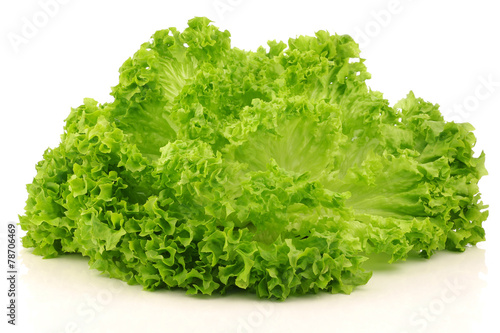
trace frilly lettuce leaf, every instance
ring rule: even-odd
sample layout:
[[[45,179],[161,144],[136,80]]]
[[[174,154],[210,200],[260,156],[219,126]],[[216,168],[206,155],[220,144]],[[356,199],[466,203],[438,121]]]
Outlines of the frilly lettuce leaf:
[[[284,299],[289,296],[321,291],[350,293],[356,286],[365,284],[372,274],[361,267],[373,252],[389,254],[391,261],[404,260],[413,250],[428,258],[437,250],[465,251],[466,246],[484,240],[483,221],[488,217],[476,184],[485,173],[484,154],[473,157],[474,138],[472,125],[444,121],[437,107],[410,94],[392,108],[379,92],[370,90],[365,82],[370,76],[359,54],[358,46],[351,38],[320,31],[313,37],[300,36],[285,43],[273,41],[253,52],[230,47],[230,32],[217,30],[207,18],[194,18],[182,33],[173,28],[156,32],[121,68],[119,84],[111,90],[114,102],[102,105],[90,98],[69,113],[59,147],[45,151],[32,184],[27,186],[29,194],[25,213],[19,220],[27,235],[22,239],[25,247],[34,247],[34,253],[48,258],[67,253],[80,253],[90,258],[90,266],[114,277],[151,290],[161,288],[184,288],[189,294],[223,292],[233,288],[245,289],[260,296]]]

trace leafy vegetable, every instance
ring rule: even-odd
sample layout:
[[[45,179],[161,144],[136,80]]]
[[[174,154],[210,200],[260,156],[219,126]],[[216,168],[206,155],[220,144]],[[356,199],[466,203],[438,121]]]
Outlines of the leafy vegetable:
[[[181,287],[190,294],[224,292],[233,287],[246,289],[262,297],[286,298],[291,295],[324,291],[350,293],[355,286],[365,284],[372,274],[361,267],[371,253],[389,253],[391,261],[404,260],[413,250],[428,258],[438,249],[464,251],[467,245],[484,240],[483,222],[488,215],[478,193],[478,180],[486,173],[483,154],[473,158],[474,137],[471,125],[444,121],[437,107],[410,94],[392,108],[380,93],[369,89],[364,81],[370,77],[359,55],[358,45],[348,36],[319,31],[315,37],[301,36],[286,43],[273,41],[254,52],[231,48],[229,32],[216,29],[207,18],[194,18],[182,33],[173,28],[156,32],[121,68],[119,84],[111,90],[115,102],[101,105],[89,98],[68,116],[60,146],[46,151],[29,190],[25,216],[20,217],[21,227],[28,231],[22,243],[47,258],[77,252],[89,257],[91,267],[132,284],[140,284],[149,289]]]

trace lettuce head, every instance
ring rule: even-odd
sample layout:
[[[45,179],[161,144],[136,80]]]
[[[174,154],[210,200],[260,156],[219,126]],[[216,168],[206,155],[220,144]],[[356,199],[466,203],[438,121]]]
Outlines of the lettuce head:
[[[392,107],[380,92],[369,90],[365,81],[370,78],[356,42],[350,36],[319,31],[313,37],[301,36],[285,43],[273,41],[253,52],[231,47],[229,32],[217,29],[207,18],[193,18],[183,32],[173,28],[156,32],[120,69],[119,84],[112,88],[113,103],[102,104],[88,98],[67,117],[60,145],[45,152],[33,182],[27,186],[29,197],[20,224],[27,232],[22,244],[34,248],[33,253],[49,258],[68,253],[79,253],[90,258],[89,265],[111,276],[150,290],[161,288],[183,288],[190,294],[224,292],[233,289],[244,289],[263,297],[283,299],[293,295],[323,291],[348,293],[367,282],[372,274],[362,267],[371,254],[386,253],[390,262],[405,259],[412,252],[428,258],[438,250],[464,251],[467,246],[484,240],[483,221],[488,217],[479,195],[478,181],[485,173],[483,153],[474,158],[472,125],[444,121],[438,107],[410,94]]]

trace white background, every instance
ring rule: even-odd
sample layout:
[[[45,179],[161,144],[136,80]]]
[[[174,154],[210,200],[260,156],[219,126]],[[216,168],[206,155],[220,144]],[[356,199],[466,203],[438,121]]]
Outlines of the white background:
[[[478,140],[476,152],[486,151],[488,175],[479,182],[484,201],[490,205],[490,216],[485,225],[487,241],[462,253],[440,252],[429,260],[413,258],[398,264],[373,264],[374,275],[367,285],[356,289],[350,296],[325,294],[291,298],[284,302],[262,301],[242,295],[207,297],[192,297],[178,291],[147,292],[101,276],[95,271],[89,271],[86,258],[73,256],[44,260],[26,250],[20,250],[19,314],[17,327],[6,326],[6,286],[3,272],[0,294],[0,324],[11,332],[301,332],[494,332],[497,322],[499,291],[499,200],[500,86],[499,8],[493,0],[460,1],[400,0],[333,1],[209,0],[205,1],[157,0],[133,1],[59,0],[57,8],[42,9],[49,0],[2,1],[0,8],[0,148],[0,175],[1,267],[5,271],[6,252],[5,235],[7,222],[17,222],[17,215],[22,214],[27,194],[25,188],[35,174],[35,165],[46,148],[58,146],[64,120],[72,107],[80,105],[86,96],[102,102],[111,101],[110,88],[118,83],[118,67],[158,30],[174,26],[182,31],[193,16],[208,16],[218,27],[231,31],[233,46],[252,50],[272,39],[283,40],[300,35],[310,35],[321,29],[340,34],[351,34],[361,43],[362,55],[373,78],[368,82],[372,89],[382,91],[392,105],[412,89],[417,96],[438,104],[448,120],[467,121],[475,126]],[[36,30],[25,28],[30,24],[37,24]]]

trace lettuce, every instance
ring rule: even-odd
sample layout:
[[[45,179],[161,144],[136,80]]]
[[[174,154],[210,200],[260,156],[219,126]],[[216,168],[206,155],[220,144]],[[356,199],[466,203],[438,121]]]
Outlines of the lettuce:
[[[361,264],[373,254],[386,253],[392,262],[405,259],[412,252],[428,258],[437,250],[464,251],[467,246],[484,240],[483,221],[488,217],[476,184],[485,173],[484,154],[473,157],[474,138],[472,125],[444,121],[437,107],[410,93],[392,108],[379,92],[370,90],[365,82],[370,76],[353,38],[320,31],[313,37],[301,36],[285,43],[273,41],[253,52],[231,48],[229,32],[216,29],[207,18],[193,18],[182,33],[173,28],[156,32],[120,69],[119,84],[112,89],[113,103],[101,104],[91,99],[69,113],[59,147],[45,151],[32,184],[27,185],[29,196],[20,224],[27,232],[22,245],[34,248],[33,253],[49,258],[66,253],[79,253],[90,258],[89,265],[111,276],[151,290],[162,288],[184,288],[189,294],[223,292],[233,289],[245,289],[260,296],[284,299],[291,295],[325,291],[349,293],[372,276]]]

